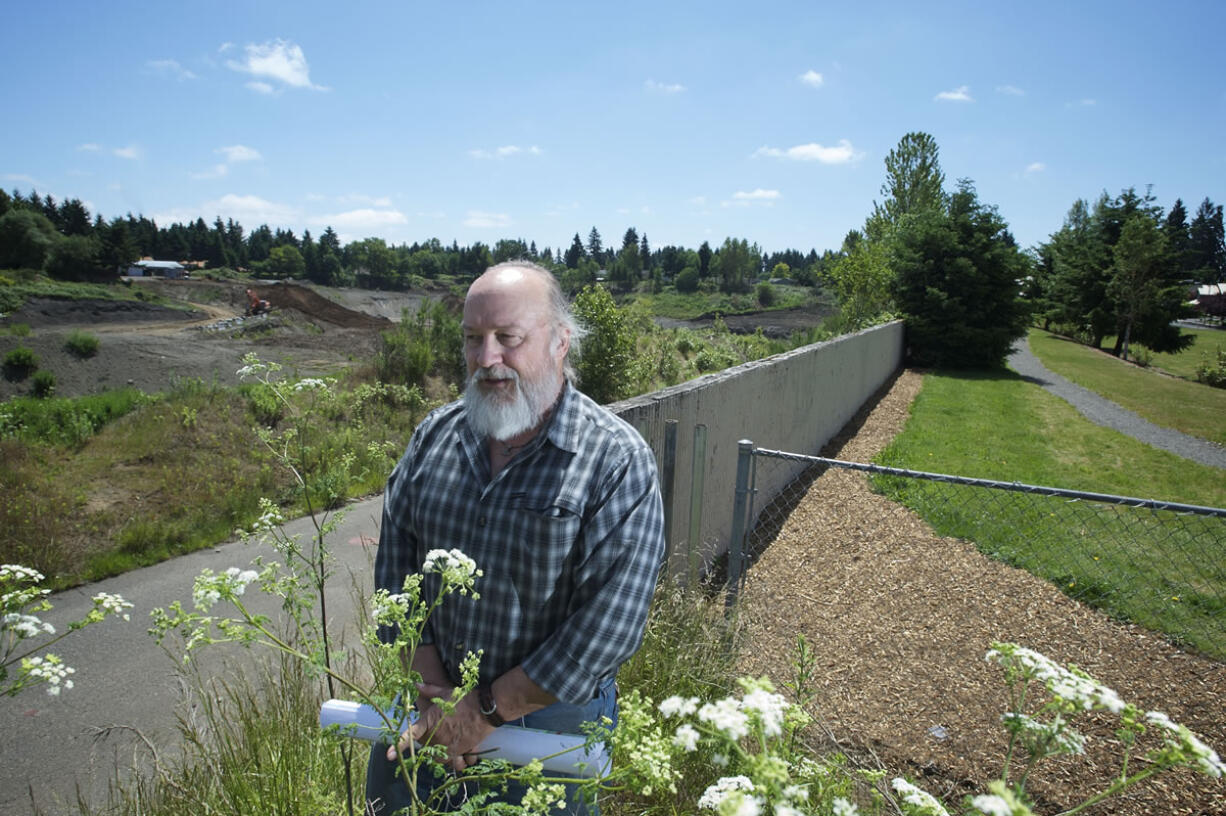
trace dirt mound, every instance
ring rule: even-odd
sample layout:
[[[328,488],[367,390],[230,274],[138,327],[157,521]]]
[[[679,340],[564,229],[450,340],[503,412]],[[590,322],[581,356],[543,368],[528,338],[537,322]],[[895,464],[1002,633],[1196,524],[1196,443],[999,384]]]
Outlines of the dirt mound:
[[[206,317],[205,313],[195,310],[187,310],[137,301],[127,301],[103,299],[68,299],[39,297],[30,299],[18,310],[12,313],[6,320],[6,324],[25,324],[35,329],[52,326],[96,326],[121,323],[146,323],[180,321],[186,322]]]
[[[326,298],[307,288],[292,284],[276,284],[278,285],[252,287],[259,297],[267,300],[275,308],[293,308],[313,318],[322,320],[342,328],[389,329],[394,323],[390,320],[344,307]]]

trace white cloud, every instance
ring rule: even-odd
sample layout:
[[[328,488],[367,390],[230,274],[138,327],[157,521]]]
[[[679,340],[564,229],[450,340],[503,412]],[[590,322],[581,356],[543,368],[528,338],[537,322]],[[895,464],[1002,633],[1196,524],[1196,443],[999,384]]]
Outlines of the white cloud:
[[[302,213],[294,207],[274,202],[252,195],[227,194],[218,199],[207,201],[194,208],[184,208],[153,214],[153,219],[159,223],[189,223],[201,217],[210,223],[219,215],[223,221],[232,218],[242,224],[249,230],[264,223],[271,226],[294,228],[302,219]]]
[[[469,210],[463,222],[464,226],[475,228],[505,228],[510,226],[512,221],[509,215],[501,213],[494,213],[476,210]]]
[[[84,143],[77,146],[76,150],[84,152],[100,152],[102,149],[101,145],[94,143]]]
[[[514,145],[504,145],[491,150],[482,148],[473,149],[468,151],[470,156],[477,159],[486,159],[505,158],[519,154],[540,155],[544,152],[536,145],[524,148]]]
[[[133,145],[121,148],[116,148],[111,152],[118,157],[131,160],[136,160],[142,157],[143,153],[140,147]]]
[[[970,102],[974,101],[969,92],[969,86],[963,85],[953,90],[940,92],[933,99],[939,101]]]
[[[228,175],[229,169],[228,165],[222,163],[214,165],[211,169],[205,171],[190,173],[190,177],[197,180],[204,180],[224,177]]]
[[[232,42],[228,41],[221,44],[218,49],[218,53],[224,53],[232,50],[236,45]]]
[[[799,81],[809,86],[816,88],[821,87],[824,83],[824,79],[822,74],[811,69],[798,76]]]
[[[379,210],[370,208],[364,208],[310,218],[310,223],[320,226],[332,226],[349,233],[363,232],[369,234],[391,226],[407,224],[408,220],[402,212],[392,209]]]
[[[183,67],[177,60],[169,59],[153,60],[147,61],[146,65],[152,70],[157,73],[170,76],[182,81],[196,79],[196,75],[191,71]]]
[[[30,176],[25,174],[6,174],[2,177],[7,181],[22,183],[26,184],[32,187],[39,187],[41,186],[37,180]]]
[[[388,208],[392,206],[391,197],[383,196],[378,197],[357,193],[352,193],[343,195],[337,197],[337,201],[343,204],[349,205],[353,204],[362,205],[375,208]]]
[[[680,93],[686,90],[686,86],[676,83],[671,84],[658,82],[653,79],[649,79],[645,81],[645,87],[649,92],[658,93],[669,95]]]
[[[721,202],[721,206],[727,207],[732,206],[751,206],[756,205],[773,206],[774,202],[781,198],[781,194],[778,190],[757,188],[751,191],[738,191],[733,194],[731,200]]]
[[[275,93],[274,87],[267,83],[259,81],[252,81],[245,84],[247,88],[255,92],[266,95],[271,95]]]
[[[861,159],[864,153],[856,151],[848,139],[843,139],[835,146],[824,146],[818,143],[811,143],[799,145],[784,149],[762,146],[751,156],[756,157],[762,156],[802,161],[817,161],[824,164],[845,164]]]
[[[1022,89],[1012,85],[1002,85],[996,87],[996,91],[1002,94],[1016,96],[1024,96],[1026,92]]]
[[[262,155],[256,150],[247,146],[241,145],[224,146],[216,149],[214,152],[224,156],[226,162],[231,164],[239,162],[250,161],[259,161],[263,159]]]
[[[1074,102],[1065,103],[1067,108],[1078,107],[1092,107],[1097,104],[1096,100],[1092,98],[1084,98]]]
[[[697,206],[705,206],[707,202],[706,196],[694,196],[687,200],[687,203]]]
[[[309,67],[302,48],[296,44],[279,38],[258,44],[248,44],[244,47],[245,60],[227,60],[227,66],[233,70],[249,74],[261,80],[272,80],[291,87],[315,90],[328,90],[324,87],[316,85],[310,80]],[[262,93],[271,92],[273,86],[266,82],[251,82],[247,86]]]
[[[1046,169],[1046,165],[1041,162],[1032,162],[1025,170],[1026,174],[1032,174],[1041,172]]]

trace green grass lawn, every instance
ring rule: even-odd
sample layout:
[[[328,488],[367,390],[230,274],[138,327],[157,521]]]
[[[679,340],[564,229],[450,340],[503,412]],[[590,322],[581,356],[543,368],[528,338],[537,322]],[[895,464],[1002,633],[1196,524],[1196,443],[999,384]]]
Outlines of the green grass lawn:
[[[1175,353],[1161,352],[1148,352],[1151,356],[1150,366],[1175,376],[1196,382],[1196,368],[1206,354],[1212,355],[1218,347],[1226,349],[1226,330],[1218,329],[1195,329],[1181,328],[1181,333],[1194,337],[1194,344],[1183,351]],[[1112,348],[1116,340],[1115,335],[1107,335],[1103,341],[1103,348],[1108,349]]]
[[[1050,333],[1035,329],[1030,332],[1030,348],[1047,368],[1077,384],[1116,402],[1153,423],[1221,444],[1226,444],[1226,391],[1182,379],[1164,376],[1160,372],[1131,365],[1102,352]],[[1212,331],[1200,331],[1196,346],[1180,355],[1155,355],[1155,364],[1161,356],[1164,365],[1173,365],[1165,358],[1180,359],[1178,369],[1190,365],[1193,370],[1199,359],[1198,345],[1206,349],[1215,334],[1226,344],[1226,335]]]
[[[877,479],[878,486],[919,513],[940,533],[972,540],[986,554],[1049,579],[1073,597],[1140,624],[1222,659],[1226,657],[1226,569],[1220,552],[1226,545],[1226,519],[1201,517],[907,479]],[[928,374],[905,429],[878,459],[881,464],[988,479],[1226,508],[1226,479],[1221,471],[1187,461],[1086,421],[1066,402],[1008,372],[972,375]]]

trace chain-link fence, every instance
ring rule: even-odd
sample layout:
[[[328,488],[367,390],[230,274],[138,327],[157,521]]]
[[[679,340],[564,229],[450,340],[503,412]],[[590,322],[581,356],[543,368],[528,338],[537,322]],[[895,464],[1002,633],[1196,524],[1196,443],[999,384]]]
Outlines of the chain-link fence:
[[[805,497],[813,481],[831,466],[870,473],[871,488],[920,515],[940,535],[970,540],[983,554],[1051,581],[1074,599],[1099,608],[1110,615],[1162,633],[1176,643],[1226,661],[1226,509],[1206,507],[900,469],[755,448],[746,440],[740,446],[735,515],[727,577],[733,596],[741,584],[747,564],[767,545]],[[764,508],[753,506],[763,483],[784,487],[762,491],[773,498]]]

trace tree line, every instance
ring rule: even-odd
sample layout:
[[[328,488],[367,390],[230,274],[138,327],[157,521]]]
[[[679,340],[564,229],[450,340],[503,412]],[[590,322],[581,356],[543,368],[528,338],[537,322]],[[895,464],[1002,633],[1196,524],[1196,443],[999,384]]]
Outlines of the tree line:
[[[1060,230],[1033,249],[1022,251],[996,208],[980,201],[971,180],[961,178],[952,192],[946,190],[937,143],[929,133],[907,133],[885,159],[887,179],[862,229],[850,231],[830,272],[847,328],[858,328],[896,315],[906,318],[911,361],[923,365],[982,367],[1000,364],[1032,319],[1100,348],[1108,334],[1116,337],[1111,352],[1127,358],[1130,344],[1139,343],[1154,351],[1178,351],[1193,341],[1175,322],[1192,314],[1187,302],[1197,283],[1226,282],[1226,246],[1223,241],[1223,208],[1206,198],[1190,221],[1181,199],[1166,213],[1148,190],[1141,196],[1132,187],[1113,198],[1103,193],[1093,206],[1077,200]]]
[[[493,263],[526,257],[556,271],[565,288],[573,292],[598,279],[626,290],[645,284],[657,287],[675,283],[681,291],[696,291],[703,282],[729,292],[744,292],[763,276],[784,277],[804,285],[816,285],[835,254],[791,249],[769,253],[743,239],[730,238],[714,250],[706,241],[696,250],[671,245],[652,248],[646,234],[628,227],[620,247],[606,246],[594,225],[584,243],[577,232],[569,249],[538,248],[534,240],[502,239],[490,246],[479,241],[467,246],[432,239],[394,246],[372,236],[343,245],[330,225],[316,237],[307,229],[299,237],[291,230],[260,225],[249,232],[236,220],[216,218],[210,226],[204,219],[161,226],[145,216],[128,215],[107,220],[90,212],[78,198],[57,202],[51,195],[0,191],[0,268],[31,269],[66,279],[108,279],[119,275],[130,263],[142,257],[202,263],[206,269],[232,269],[270,278],[304,278],[319,284],[397,290],[421,287],[428,281],[473,279]]]

